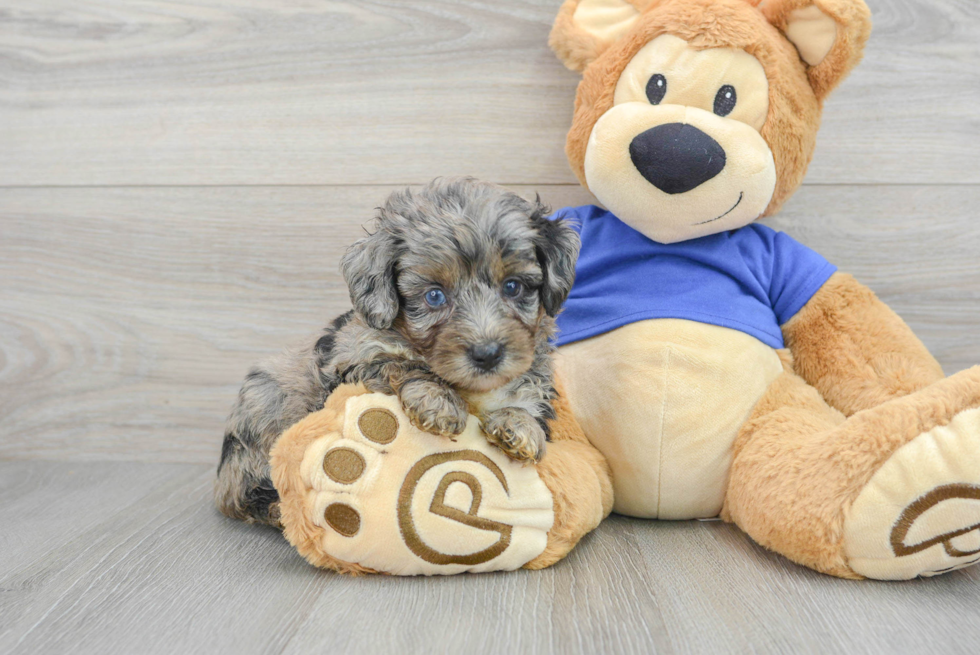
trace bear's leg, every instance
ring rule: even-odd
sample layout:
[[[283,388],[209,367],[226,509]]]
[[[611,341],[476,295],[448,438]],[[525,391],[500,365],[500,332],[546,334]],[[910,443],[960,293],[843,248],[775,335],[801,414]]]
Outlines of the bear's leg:
[[[609,512],[612,488],[602,458],[566,420],[562,408],[552,430],[554,439],[538,466],[515,462],[486,440],[475,417],[470,416],[465,430],[453,440],[419,431],[411,425],[396,397],[367,393],[363,387],[340,386],[329,398],[323,410],[313,413],[286,431],[271,450],[274,483],[280,497],[281,520],[286,538],[314,565],[350,573],[383,572],[404,575],[511,570],[519,567],[542,568],[560,559]]]
[[[850,578],[902,579],[936,574],[980,561],[980,367],[969,369],[909,395],[847,417],[828,406],[819,393],[787,368],[786,372],[771,386],[738,437],[722,518],[734,522],[760,544],[806,566],[833,575]]]

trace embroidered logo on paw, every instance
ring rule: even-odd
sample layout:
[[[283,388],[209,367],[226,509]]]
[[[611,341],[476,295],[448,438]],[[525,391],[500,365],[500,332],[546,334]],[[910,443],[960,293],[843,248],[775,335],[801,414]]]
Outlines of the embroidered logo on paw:
[[[469,450],[434,454],[423,458],[410,470],[400,490],[398,504],[398,518],[403,540],[412,552],[424,560],[434,564],[459,564],[474,565],[490,561],[505,551],[510,544],[513,526],[481,517],[478,513],[482,501],[483,489],[478,477],[463,471],[452,471],[442,476],[429,507],[430,512],[469,527],[499,534],[499,540],[489,547],[471,554],[457,555],[443,553],[427,545],[418,533],[412,514],[413,499],[421,478],[433,468],[450,462],[465,461],[474,462],[490,471],[497,479],[504,492],[508,492],[508,485],[500,468],[485,455],[476,451]],[[468,488],[471,498],[468,510],[464,511],[446,503],[446,496],[449,486],[458,482]]]
[[[957,413],[948,423],[920,434],[895,451],[870,479],[848,509],[844,525],[844,550],[849,566],[858,574],[877,579],[906,579],[931,576],[980,563],[980,409],[974,408]]]
[[[936,488],[907,506],[892,529],[890,541],[894,554],[899,557],[915,554],[940,544],[950,558],[959,558],[980,555],[980,486],[967,484],[948,484]],[[969,512],[971,508],[978,519],[973,525],[961,526],[963,511]],[[950,521],[946,516],[955,514],[961,523],[953,522],[954,529],[948,529]],[[979,557],[936,573],[941,572],[980,561]]]
[[[400,574],[449,574],[463,571],[506,570],[517,568],[543,552],[553,520],[553,498],[533,467],[522,467],[486,441],[474,416],[455,440],[419,431],[407,420],[396,397],[368,393],[348,399],[340,431],[318,438],[307,447],[300,470],[307,489],[303,500],[310,521],[319,528],[321,547],[330,556],[377,570]]]

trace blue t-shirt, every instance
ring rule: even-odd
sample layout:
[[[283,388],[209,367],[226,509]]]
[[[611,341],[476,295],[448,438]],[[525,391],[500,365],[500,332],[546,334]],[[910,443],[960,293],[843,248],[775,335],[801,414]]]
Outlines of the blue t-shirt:
[[[794,316],[837,269],[821,256],[783,233],[755,223],[739,229],[672,244],[656,243],[619,220],[612,213],[595,206],[562,209],[553,216],[572,220],[582,239],[582,247],[576,270],[576,281],[558,319],[558,346],[589,338],[637,321],[660,318],[686,319],[740,330],[775,348],[784,347],[780,326]]]

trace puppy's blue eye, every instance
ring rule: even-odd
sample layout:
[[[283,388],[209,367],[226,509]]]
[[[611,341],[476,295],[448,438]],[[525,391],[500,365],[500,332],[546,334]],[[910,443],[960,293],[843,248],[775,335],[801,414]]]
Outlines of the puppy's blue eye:
[[[502,289],[503,295],[509,298],[517,298],[523,291],[523,286],[521,282],[516,280],[508,280],[503,283]]]
[[[439,307],[445,304],[447,300],[445,293],[439,289],[431,289],[425,293],[424,298],[425,302],[431,307]]]

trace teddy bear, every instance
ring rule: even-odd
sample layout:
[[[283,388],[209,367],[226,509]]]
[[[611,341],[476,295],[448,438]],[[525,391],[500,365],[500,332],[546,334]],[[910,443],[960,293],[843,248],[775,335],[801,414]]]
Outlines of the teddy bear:
[[[578,178],[607,208],[586,207],[570,212],[580,221],[583,245],[575,285],[560,319],[560,371],[574,416],[611,465],[616,512],[634,516],[679,520],[718,516],[739,526],[758,543],[803,565],[839,577],[908,578],[951,570],[980,561],[980,367],[947,377],[913,332],[867,288],[795,240],[754,222],[777,211],[800,184],[813,153],[823,100],[859,61],[872,25],[863,0],[566,0],[551,33],[550,45],[568,68],[583,72],[565,150]]]
[[[323,408],[287,430],[271,452],[285,537],[314,565],[352,573],[440,574],[551,566],[611,512],[653,519],[721,518],[735,524],[759,544],[806,567],[842,578],[905,579],[942,573],[980,562],[980,366],[947,377],[919,339],[874,293],[800,243],[755,221],[776,212],[800,184],[813,153],[823,101],[859,61],[870,30],[870,14],[863,0],[565,0],[553,27],[549,44],[568,68],[582,73],[565,152],[580,182],[603,204],[558,211],[578,224],[582,245],[574,285],[558,321],[557,398],[547,455],[535,466],[521,466],[487,444],[474,417],[454,442],[415,430],[393,398],[350,386],[336,390]]]

